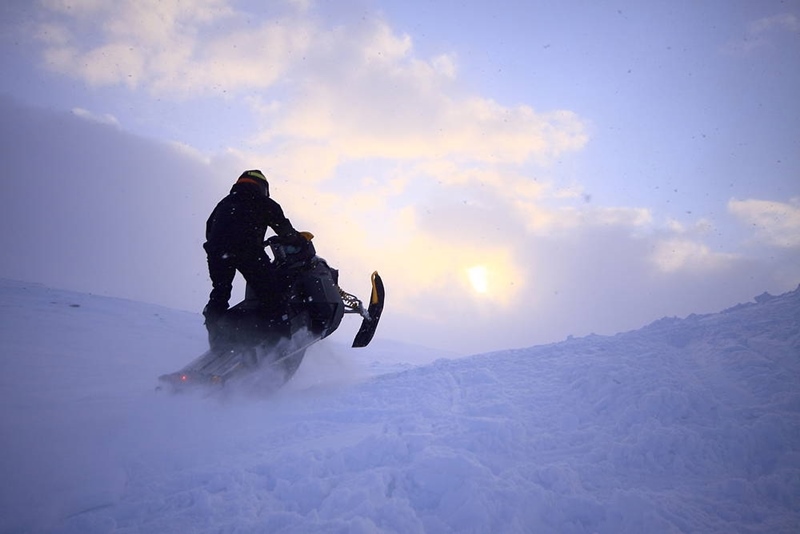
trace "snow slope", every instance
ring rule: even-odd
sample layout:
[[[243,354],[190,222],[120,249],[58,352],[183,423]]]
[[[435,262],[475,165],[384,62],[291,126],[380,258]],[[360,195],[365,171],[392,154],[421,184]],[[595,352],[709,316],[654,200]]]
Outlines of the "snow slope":
[[[139,303],[65,292],[11,281],[0,281],[0,420],[2,424],[0,532],[95,533],[457,532],[632,533],[800,533],[800,290],[777,297],[766,296],[718,314],[658,321],[641,329],[611,337],[591,336],[546,346],[434,361],[438,353],[395,343],[360,352],[335,342],[336,334],[312,350],[292,383],[271,398],[245,390],[212,397],[155,394],[155,376],[180,366],[206,347],[200,316]]]

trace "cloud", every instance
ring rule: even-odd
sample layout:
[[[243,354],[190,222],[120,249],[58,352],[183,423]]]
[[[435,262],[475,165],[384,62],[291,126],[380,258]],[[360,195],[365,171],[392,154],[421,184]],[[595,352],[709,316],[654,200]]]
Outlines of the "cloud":
[[[800,20],[794,13],[783,13],[767,17],[763,17],[752,21],[747,25],[744,35],[740,40],[728,43],[726,50],[735,54],[748,54],[760,49],[773,45],[776,40],[781,34],[786,33],[796,34],[800,32]]]
[[[76,107],[72,109],[72,113],[76,116],[84,119],[109,125],[118,126],[120,125],[118,119],[114,116],[108,113],[97,115],[86,109]]]
[[[586,120],[570,110],[538,110],[528,103],[504,103],[471,90],[459,78],[459,57],[445,51],[421,58],[410,36],[396,31],[385,18],[366,16],[327,24],[307,2],[257,4],[270,13],[251,14],[227,2],[46,1],[49,16],[38,32],[49,68],[91,84],[181,102],[212,97],[255,115],[259,128],[241,133],[248,141],[218,155],[203,154],[181,142],[145,141],[101,122],[51,115],[8,113],[7,132],[19,157],[8,159],[10,174],[23,174],[32,157],[63,178],[57,187],[5,181],[4,197],[26,199],[2,217],[5,227],[26,229],[19,235],[5,235],[3,273],[32,273],[56,284],[200,310],[209,289],[201,246],[204,219],[243,168],[261,167],[271,178],[272,192],[296,227],[313,231],[319,253],[340,270],[343,288],[362,296],[372,269],[382,272],[389,299],[380,335],[464,351],[490,350],[557,340],[569,334],[612,333],[669,314],[711,311],[776,287],[773,265],[712,248],[707,242],[710,222],[660,221],[658,213],[647,207],[590,203],[578,180],[559,178],[552,162],[583,150],[590,140]],[[732,200],[729,210],[745,221],[758,220],[763,232],[777,243],[790,238],[796,223],[762,222],[768,210]],[[112,117],[82,109],[75,112],[82,119]],[[800,275],[796,269],[787,269],[781,283]]]
[[[785,31],[793,33],[800,33],[800,20],[796,15],[789,13],[784,13],[755,20],[748,25],[748,33],[756,36],[777,31]]]
[[[659,270],[666,273],[670,273],[682,270],[688,270],[706,272],[712,272],[724,267],[737,258],[735,254],[721,253],[714,253],[707,245],[685,238],[671,238],[657,242],[651,258]]]
[[[767,245],[783,248],[800,248],[800,199],[794,199],[789,203],[753,199],[745,200],[731,199],[728,203],[728,210],[744,224],[751,228],[760,242]]]
[[[73,4],[51,0],[44,5],[63,17],[42,23],[39,34],[48,68],[96,86],[122,85],[131,89],[144,89],[158,96],[180,98],[207,95],[241,97],[263,115],[264,130],[253,139],[258,142],[312,143],[319,150],[331,150],[342,159],[382,158],[413,159],[453,158],[490,163],[523,163],[533,157],[542,162],[582,148],[589,139],[583,123],[575,113],[565,110],[538,112],[527,105],[506,106],[486,97],[464,94],[456,87],[457,60],[445,53],[426,59],[415,57],[410,36],[396,33],[382,18],[368,18],[358,25],[326,27],[300,6],[264,22],[254,23],[255,19],[220,0],[197,2],[161,2],[121,1],[112,5],[102,2],[80,2]],[[269,105],[259,104],[270,93]]]
[[[263,89],[273,85],[285,71],[287,63],[295,54],[300,56],[307,45],[308,34],[292,17],[254,26],[247,23],[247,14],[234,11],[226,0],[203,0],[195,2],[182,2],[178,0],[121,0],[115,3],[86,1],[71,2],[48,0],[43,5],[61,17],[41,23],[37,34],[44,47],[44,59],[48,68],[65,75],[79,78],[94,86],[124,85],[132,89],[142,88],[156,95],[183,98],[213,94],[222,95],[248,89]]]
[[[297,79],[296,90],[283,106],[272,109],[273,113],[264,122],[270,124],[259,139],[263,142],[284,139],[301,140],[329,147],[345,158],[441,159],[447,158],[488,163],[522,163],[531,158],[545,159],[582,148],[588,139],[584,124],[576,114],[563,110],[540,113],[525,105],[506,106],[487,98],[462,93],[455,84],[455,59],[444,54],[427,60],[415,57],[409,36],[395,34],[384,20],[376,19],[363,23],[356,32],[337,28],[317,34]]]
[[[528,216],[528,228],[534,232],[541,234],[557,235],[578,228],[589,226],[618,226],[628,228],[633,232],[639,229],[649,228],[653,222],[653,217],[651,212],[648,208],[588,206],[568,206],[556,208],[547,208],[534,203],[530,203],[522,207]]]

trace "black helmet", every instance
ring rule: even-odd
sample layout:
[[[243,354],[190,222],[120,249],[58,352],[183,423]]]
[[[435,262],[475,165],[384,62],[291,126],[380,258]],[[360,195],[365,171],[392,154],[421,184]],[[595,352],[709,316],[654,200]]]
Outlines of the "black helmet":
[[[269,197],[269,184],[264,174],[260,170],[254,169],[252,170],[247,170],[238,178],[237,183],[252,183],[261,187],[265,195]]]

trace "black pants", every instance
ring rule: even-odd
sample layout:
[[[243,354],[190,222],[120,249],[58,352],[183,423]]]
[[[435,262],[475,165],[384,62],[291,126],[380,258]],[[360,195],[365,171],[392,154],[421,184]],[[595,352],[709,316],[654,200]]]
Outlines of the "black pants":
[[[231,296],[233,282],[237,269],[242,275],[248,284],[255,292],[259,299],[267,305],[279,306],[285,296],[286,286],[285,282],[271,262],[263,249],[252,251],[223,252],[206,249],[209,273],[212,283],[212,290],[210,294],[207,309],[211,314],[224,312],[228,307]]]

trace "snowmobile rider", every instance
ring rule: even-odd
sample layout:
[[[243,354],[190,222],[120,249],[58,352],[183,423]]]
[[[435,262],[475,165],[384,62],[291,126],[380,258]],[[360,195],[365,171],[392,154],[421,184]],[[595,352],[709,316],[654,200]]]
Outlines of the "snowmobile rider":
[[[278,311],[284,303],[288,281],[283,280],[265,252],[264,240],[267,229],[271,228],[276,234],[289,241],[307,241],[293,227],[278,203],[270,197],[267,177],[259,170],[248,170],[241,175],[231,189],[229,194],[218,203],[208,219],[206,226],[206,240],[204,244],[212,286],[208,303],[205,307],[203,313],[211,341],[216,335],[215,325],[228,308],[235,274],[237,269],[270,311]]]

